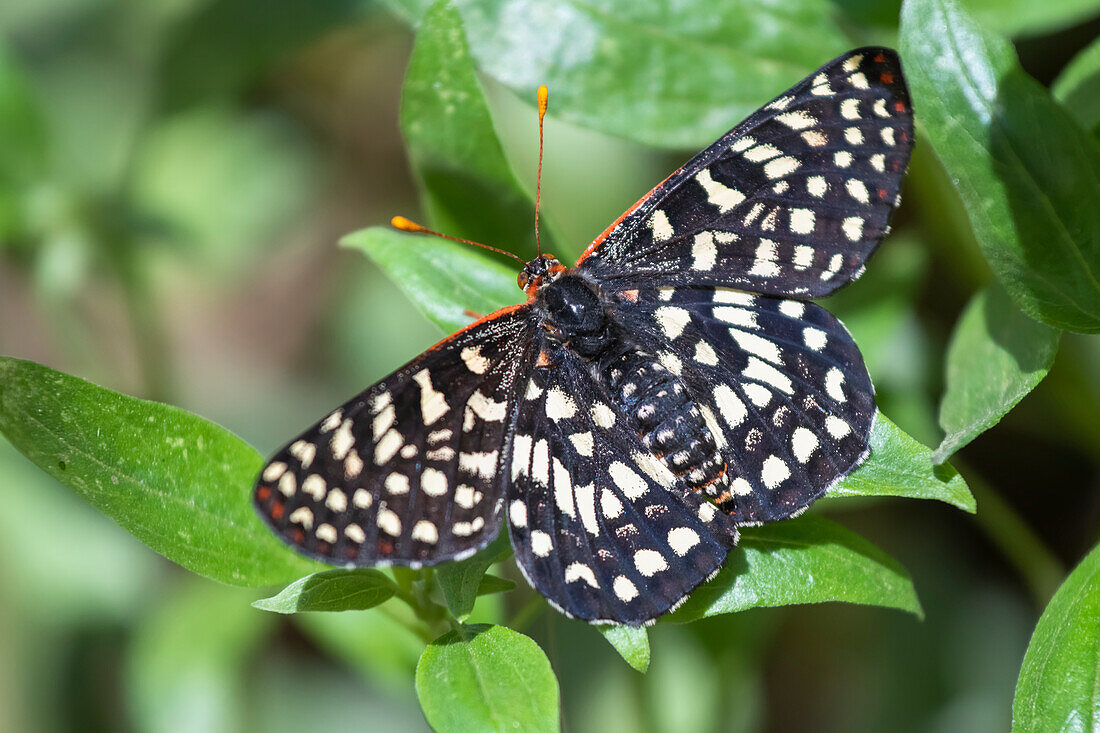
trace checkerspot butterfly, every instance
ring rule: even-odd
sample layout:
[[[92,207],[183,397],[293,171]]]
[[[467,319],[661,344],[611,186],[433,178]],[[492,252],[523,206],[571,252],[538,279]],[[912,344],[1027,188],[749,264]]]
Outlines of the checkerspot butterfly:
[[[649,192],[592,243],[572,268],[544,254],[526,264],[518,279],[528,302],[500,310],[457,332],[329,414],[274,456],[260,474],[254,498],[259,512],[281,538],[306,555],[337,564],[421,566],[465,558],[491,542],[507,520],[517,562],[530,583],[563,613],[594,622],[644,624],[672,609],[719,568],[738,538],[738,527],[797,515],[864,460],[876,410],[872,383],[856,345],[842,323],[812,301],[854,280],[887,229],[913,142],[912,110],[897,55],[886,48],[862,48],[837,58],[760,109]]]

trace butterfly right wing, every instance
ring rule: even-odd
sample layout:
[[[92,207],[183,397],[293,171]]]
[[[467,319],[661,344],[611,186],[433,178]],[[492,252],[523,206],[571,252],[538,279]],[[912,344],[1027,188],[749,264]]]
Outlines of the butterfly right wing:
[[[511,425],[518,376],[531,368],[534,321],[528,305],[505,308],[448,338],[327,416],[274,456],[261,472],[253,499],[260,514],[282,539],[302,553],[332,563],[422,565],[463,558],[489,543],[500,530],[504,479],[498,468]]]

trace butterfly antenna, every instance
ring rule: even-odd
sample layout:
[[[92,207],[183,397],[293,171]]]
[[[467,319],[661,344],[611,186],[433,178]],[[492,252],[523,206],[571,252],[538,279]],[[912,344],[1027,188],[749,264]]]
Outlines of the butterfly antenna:
[[[425,233],[445,239],[486,249],[512,258],[525,265],[525,261],[515,254],[499,248],[465,239],[445,234],[429,229],[402,216],[394,216],[391,220],[391,225],[398,230],[413,233]]]
[[[541,183],[541,178],[543,159],[544,118],[548,107],[548,89],[547,85],[541,85],[538,90],[538,113],[539,135],[539,150],[538,167],[536,183],[536,196],[534,218],[534,223],[537,251],[541,257],[541,246],[539,230],[539,218]]]

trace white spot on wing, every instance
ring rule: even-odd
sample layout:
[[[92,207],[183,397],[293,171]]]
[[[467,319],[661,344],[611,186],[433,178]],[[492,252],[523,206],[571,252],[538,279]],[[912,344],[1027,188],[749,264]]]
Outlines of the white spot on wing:
[[[843,391],[842,386],[844,382],[844,375],[839,369],[833,367],[826,373],[825,384],[825,388],[828,395],[835,400],[842,403],[846,401],[846,397]]]
[[[428,369],[423,369],[413,376],[413,380],[419,385],[421,391],[420,397],[422,417],[425,425],[430,425],[449,411],[449,406],[446,402],[443,394],[435,390],[432,384],[430,373]]]
[[[567,584],[580,580],[584,581],[593,588],[599,588],[598,583],[592,570],[589,566],[579,562],[574,562],[566,567],[564,578]]]
[[[558,386],[554,386],[547,394],[545,402],[545,411],[547,416],[556,422],[565,419],[573,418],[577,412],[577,403]]]
[[[671,530],[668,535],[668,542],[675,553],[679,556],[685,555],[689,550],[700,542],[699,535],[692,529],[688,527],[679,527]]]
[[[774,489],[790,476],[790,471],[787,465],[781,459],[774,455],[771,455],[763,462],[761,478],[766,487],[770,489]]]
[[[527,526],[527,508],[525,503],[518,499],[511,502],[509,509],[509,518],[511,525],[518,528],[522,528]]]
[[[654,311],[654,316],[666,337],[671,340],[677,338],[683,331],[686,326],[690,321],[690,313],[685,309],[674,306],[661,306]]]
[[[594,444],[592,432],[575,433],[569,436],[570,441],[579,454],[588,457],[593,456]]]
[[[714,180],[711,175],[709,168],[704,168],[695,177],[696,181],[702,186],[707,196],[708,202],[718,208],[720,213],[725,213],[745,200],[745,196],[739,191]]]
[[[712,269],[716,263],[717,257],[717,251],[713,235],[708,231],[704,231],[694,235],[692,247],[692,266],[694,270],[704,271]]]
[[[816,351],[821,351],[827,344],[827,334],[822,330],[810,327],[806,327],[803,332],[803,338],[806,345],[810,348]]]
[[[806,463],[818,445],[818,441],[814,433],[804,427],[798,427],[792,434],[791,442],[793,454],[798,461],[802,463]]]
[[[467,367],[472,373],[480,375],[485,374],[490,365],[490,360],[480,354],[480,347],[465,347],[460,351],[460,356]]]
[[[645,480],[625,464],[620,461],[614,461],[608,468],[609,474],[614,482],[629,499],[637,499],[646,493],[647,487]]]
[[[433,468],[427,468],[422,472],[421,479],[421,489],[430,496],[435,497],[439,497],[445,495],[448,490],[448,481],[446,475],[439,471]]]
[[[730,386],[722,384],[715,388],[713,393],[716,405],[722,417],[731,428],[736,428],[741,425],[747,415],[747,408]]]
[[[652,230],[654,242],[662,242],[671,239],[674,234],[674,230],[670,223],[668,218],[663,210],[657,209],[649,219],[649,225]]]
[[[553,543],[550,535],[541,530],[533,530],[530,536],[530,543],[532,551],[537,557],[548,557],[553,548]]]
[[[642,549],[634,553],[634,562],[637,569],[643,576],[650,577],[657,573],[668,569],[668,564],[662,555],[658,552],[651,549]]]
[[[412,539],[428,544],[436,544],[438,541],[438,531],[436,527],[432,522],[425,520],[420,520],[414,526],[411,535]]]
[[[638,596],[638,592],[634,584],[626,576],[618,575],[613,582],[613,589],[617,597],[624,602],[629,602]]]

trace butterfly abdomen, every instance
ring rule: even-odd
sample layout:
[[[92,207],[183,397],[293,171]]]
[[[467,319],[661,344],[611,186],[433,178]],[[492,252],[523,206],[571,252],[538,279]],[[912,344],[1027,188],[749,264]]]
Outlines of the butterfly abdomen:
[[[701,411],[677,376],[655,358],[639,350],[626,350],[606,367],[605,374],[609,390],[619,403],[621,409],[633,422],[635,431],[649,450],[690,488],[702,491],[712,499],[722,493],[728,483],[725,463]]]

